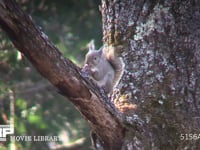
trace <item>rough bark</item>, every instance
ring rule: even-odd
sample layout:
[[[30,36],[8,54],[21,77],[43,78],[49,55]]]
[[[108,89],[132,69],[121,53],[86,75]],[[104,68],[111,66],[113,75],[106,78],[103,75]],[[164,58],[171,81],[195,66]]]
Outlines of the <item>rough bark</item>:
[[[123,149],[198,149],[199,145],[200,133],[199,125],[200,125],[199,113],[200,91],[200,17],[200,1],[181,1],[177,0],[167,1],[157,1],[143,0],[139,1],[133,0],[116,1],[108,0],[102,0],[102,7],[104,43],[115,46],[123,45],[123,51],[120,52],[126,66],[123,77],[116,90],[114,102],[125,116],[125,121],[132,124],[126,135]],[[136,104],[136,109],[134,113],[130,108],[131,104]],[[138,121],[142,123],[137,125]],[[188,137],[190,133],[192,137]]]
[[[0,0],[0,25],[7,34],[14,44],[17,49],[27,57],[35,68],[48,80],[57,88],[59,92],[68,98],[82,114],[89,123],[93,131],[93,132],[100,142],[100,144],[106,149],[111,149],[116,150],[121,148],[124,131],[124,127],[120,123],[115,115],[116,111],[105,94],[86,77],[88,76],[83,77],[84,73],[81,72],[79,67],[75,65],[69,60],[64,58],[57,48],[53,45],[46,35],[41,31],[38,28],[33,22],[31,17],[26,14],[13,0]]]
[[[63,58],[62,54],[57,50],[44,34],[36,28],[30,17],[25,14],[12,0],[0,1],[0,24],[9,36],[15,45],[31,62],[41,74],[57,87],[60,92],[67,97],[78,109],[89,122],[94,132],[92,136],[97,139],[96,143],[101,145],[99,149],[103,148],[106,150],[113,149],[121,149],[125,150],[140,149],[198,149],[200,137],[199,103],[200,97],[200,17],[200,1],[187,1],[171,0],[173,1],[127,0],[122,1],[114,0],[102,0],[103,40],[105,44],[117,49],[116,53],[122,57],[125,64],[125,69],[122,77],[112,96],[113,105],[106,95],[80,73],[80,69],[68,60]],[[119,52],[117,47],[122,47]],[[119,110],[121,114],[116,111]]]

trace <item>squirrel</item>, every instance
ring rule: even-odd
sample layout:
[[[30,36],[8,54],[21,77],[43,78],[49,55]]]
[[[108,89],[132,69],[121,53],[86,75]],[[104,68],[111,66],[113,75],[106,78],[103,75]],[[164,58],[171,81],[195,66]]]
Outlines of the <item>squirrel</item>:
[[[107,94],[112,92],[113,88],[118,82],[122,74],[123,68],[123,64],[121,59],[115,55],[115,53],[114,48],[111,48],[103,46],[98,50],[95,50],[95,46],[94,41],[93,39],[89,44],[89,50],[85,57],[85,63],[83,69],[86,72],[90,75],[93,80],[98,86],[103,88]]]

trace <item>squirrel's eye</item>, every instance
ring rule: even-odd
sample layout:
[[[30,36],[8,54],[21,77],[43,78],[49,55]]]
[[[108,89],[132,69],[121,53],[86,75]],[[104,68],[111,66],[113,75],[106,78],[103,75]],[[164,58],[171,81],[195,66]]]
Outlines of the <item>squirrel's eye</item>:
[[[97,57],[94,57],[94,60],[97,60]]]

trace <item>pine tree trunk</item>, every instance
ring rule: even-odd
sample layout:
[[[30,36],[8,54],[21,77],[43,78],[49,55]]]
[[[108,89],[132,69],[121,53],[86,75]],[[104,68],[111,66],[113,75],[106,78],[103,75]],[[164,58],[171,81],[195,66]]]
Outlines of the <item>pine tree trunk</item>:
[[[199,127],[200,123],[200,115],[199,111],[200,97],[200,15],[200,1],[180,1],[176,0],[170,1],[144,1],[126,0],[122,1],[102,0],[103,34],[104,43],[116,47],[121,45],[123,50],[120,53],[125,65],[124,74],[116,90],[114,102],[123,115],[124,119],[124,123],[129,124],[126,133],[123,148],[128,150],[137,149],[183,149],[187,147],[189,149],[197,149],[200,145],[200,131]]]
[[[52,44],[45,34],[40,31],[33,22],[31,18],[22,11],[13,0],[2,0],[0,3],[0,25],[10,38],[18,50],[24,54],[41,74],[47,79],[65,96],[72,102],[88,121],[92,129],[92,136],[95,148],[101,150],[116,150],[165,149],[197,149],[200,145],[200,131],[199,127],[200,123],[199,112],[200,86],[200,18],[200,1],[147,1],[142,1],[128,0],[120,1],[102,0],[103,40],[105,45],[114,49],[118,55],[122,57],[125,67],[123,71],[123,75],[119,83],[115,88],[111,99],[87,78],[81,70],[81,69],[68,60],[64,58],[57,48]]]

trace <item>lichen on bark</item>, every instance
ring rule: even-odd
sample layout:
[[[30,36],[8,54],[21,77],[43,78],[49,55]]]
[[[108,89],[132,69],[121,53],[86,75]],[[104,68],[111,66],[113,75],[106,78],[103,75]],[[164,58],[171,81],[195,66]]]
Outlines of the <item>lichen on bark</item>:
[[[171,149],[179,149],[187,147],[194,148],[198,146],[200,142],[192,141],[181,141],[180,135],[184,133],[199,133],[198,123],[200,125],[199,115],[200,79],[199,81],[200,68],[199,49],[200,41],[199,37],[200,21],[200,16],[199,12],[200,6],[198,1],[137,1],[131,0],[129,1],[105,1],[108,3],[103,3],[103,13],[104,33],[109,31],[112,35],[108,34],[104,34],[104,42],[108,43],[113,39],[114,43],[119,43],[122,45],[126,45],[122,54],[123,60],[125,64],[125,70],[121,80],[117,95],[115,100],[115,104],[120,106],[125,117],[132,117],[132,119],[126,120],[134,132],[128,132],[126,141],[127,149],[141,149],[148,145],[153,149],[161,149],[167,146]],[[138,120],[133,121],[135,116],[144,122],[141,127],[136,125]],[[120,38],[110,38],[115,35],[119,35]],[[137,135],[137,128],[141,132]],[[116,32],[119,34],[114,34]]]

